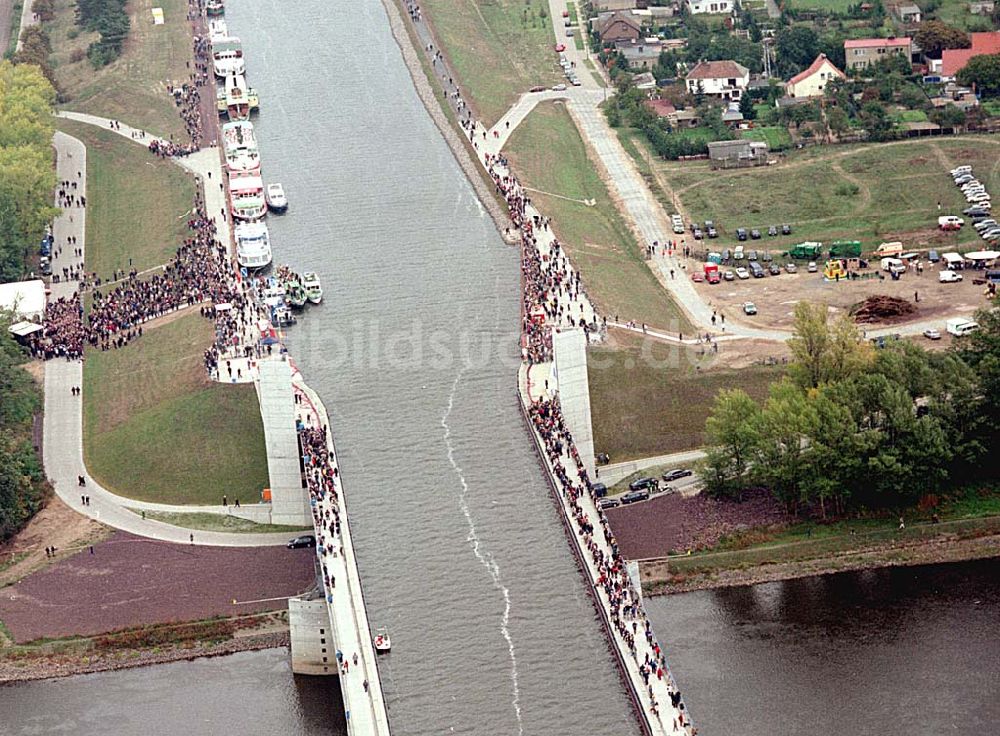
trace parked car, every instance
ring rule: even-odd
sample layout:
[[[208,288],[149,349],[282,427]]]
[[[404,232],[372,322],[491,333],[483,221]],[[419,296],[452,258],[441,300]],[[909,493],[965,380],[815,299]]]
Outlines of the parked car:
[[[772,263],[768,266],[768,270],[770,274],[775,276],[781,274],[781,267],[774,263]]]
[[[963,214],[972,217],[976,216],[983,215],[989,216],[989,210],[985,206],[972,206],[964,210],[963,209]]]
[[[761,238],[761,233],[759,229],[752,229],[750,232],[750,238],[756,240]]]
[[[739,241],[746,241],[748,236],[747,230],[744,228],[737,228],[736,233],[737,237]]]
[[[749,279],[750,277],[749,273],[746,268],[739,267],[735,270],[735,274],[738,279],[743,280]]]
[[[551,89],[552,89],[552,91],[565,91],[567,88],[565,84],[562,83],[554,85]]]
[[[529,92],[533,93],[537,93],[546,91],[546,87],[544,86],[534,86],[530,88]]]
[[[809,273],[813,273],[817,272],[818,268],[816,262],[814,261],[810,261],[807,266],[807,270]]]
[[[937,251],[932,249],[928,253],[928,261],[932,263],[936,263],[940,261],[940,257]]]
[[[735,273],[731,270],[727,269],[727,270],[723,272],[723,279],[727,281],[735,281]]]
[[[761,253],[759,259],[763,262],[768,263],[772,262],[773,258],[771,254],[765,251],[766,252]]]
[[[721,256],[723,263],[727,263],[731,257],[731,253],[729,249],[723,249]]]
[[[738,261],[743,260],[744,256],[744,248],[741,244],[735,247],[733,255],[734,260]]]
[[[689,477],[693,475],[693,471],[689,469],[675,469],[664,472],[662,476],[663,480],[667,482],[674,481],[685,477]]]
[[[762,278],[766,276],[766,272],[763,267],[759,263],[755,261],[751,261],[749,264],[750,274],[755,278]]]
[[[757,309],[756,305],[752,302],[743,302],[742,308],[745,315],[757,315]]]
[[[797,273],[797,266],[794,262],[790,262],[785,264],[785,269],[787,273],[792,274]]]
[[[707,234],[709,238],[717,238],[718,236],[718,232],[716,228],[715,227],[711,227],[707,229]]]
[[[704,238],[704,233],[700,228],[696,227],[693,232],[693,236],[695,240],[700,240]]]
[[[751,261],[756,261],[758,258],[758,252],[755,250],[750,250],[748,254],[748,260]]]
[[[942,270],[939,274],[939,283],[947,283],[960,282],[963,278],[961,274],[951,270]]]
[[[704,277],[703,273],[699,271],[696,271],[691,274],[691,278],[693,282],[697,283],[701,283],[704,281]]]
[[[603,483],[597,483],[592,484],[592,489],[594,493],[598,498],[602,498],[606,496],[608,491],[607,486]]]
[[[623,495],[620,500],[622,505],[632,504],[633,503],[648,500],[650,496],[649,490],[639,490],[637,491],[631,491]]]
[[[601,498],[598,502],[598,508],[603,510],[620,506],[621,502],[618,498]]]
[[[675,214],[671,216],[672,229],[675,234],[683,234],[685,231],[683,219],[679,214]]]
[[[792,233],[791,225],[787,224],[783,224],[781,228],[781,231],[783,235],[788,235]]]
[[[657,483],[656,479],[649,477],[644,477],[632,481],[629,485],[629,490],[634,491],[651,488],[657,488]]]
[[[290,549],[307,548],[313,548],[316,544],[315,536],[311,534],[307,534],[296,537],[289,541],[285,546]]]
[[[768,227],[767,233],[769,237],[773,237],[778,235],[778,228],[773,225]]]
[[[929,328],[923,331],[923,336],[928,339],[933,340],[941,340],[941,334],[938,329]]]

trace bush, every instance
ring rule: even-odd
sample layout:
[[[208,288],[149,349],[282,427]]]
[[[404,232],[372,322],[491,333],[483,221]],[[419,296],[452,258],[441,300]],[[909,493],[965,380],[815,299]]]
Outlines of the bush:
[[[860,192],[858,185],[848,183],[844,183],[837,186],[834,193],[839,196],[850,197],[856,196]]]

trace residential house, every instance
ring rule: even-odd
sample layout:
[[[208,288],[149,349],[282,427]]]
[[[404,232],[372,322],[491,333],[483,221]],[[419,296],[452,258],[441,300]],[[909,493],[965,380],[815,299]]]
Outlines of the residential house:
[[[988,16],[992,14],[995,4],[992,0],[979,0],[969,3],[968,7],[970,14],[975,15]]]
[[[943,79],[954,79],[959,71],[963,68],[973,56],[1000,53],[1000,32],[996,31],[989,32],[975,32],[970,34],[971,47],[966,49],[950,49],[942,51],[942,61],[940,73]]]
[[[919,24],[922,20],[922,14],[921,10],[917,5],[910,3],[895,5],[892,10],[895,17],[903,24]]]
[[[669,100],[661,99],[653,99],[644,101],[644,105],[660,118],[667,118],[677,112],[676,108]]]
[[[714,162],[749,162],[766,161],[767,157],[768,147],[766,143],[744,139],[717,141],[708,143],[709,159]]]
[[[638,40],[641,36],[641,25],[628,11],[617,11],[608,16],[604,23],[598,27],[598,32],[604,44],[613,44],[621,41]]]
[[[686,78],[687,91],[692,94],[703,94],[730,100],[739,100],[749,83],[749,69],[731,60],[721,61],[701,61],[690,70]]]
[[[902,55],[909,63],[912,52],[912,39],[908,37],[882,38],[845,40],[844,44],[847,67],[852,70],[863,68],[878,62],[892,54]]]
[[[836,67],[824,54],[820,54],[809,67],[791,78],[785,85],[786,95],[792,97],[813,97],[822,96],[830,80],[846,78],[843,72]]]
[[[734,6],[734,0],[686,0],[689,11],[692,15],[697,14],[709,14],[732,13]]]
[[[644,72],[635,75],[632,79],[632,85],[639,90],[654,90],[657,86],[656,81],[651,72]]]
[[[631,70],[645,70],[652,69],[658,62],[660,53],[664,50],[661,42],[655,38],[617,42],[616,50],[623,55]]]

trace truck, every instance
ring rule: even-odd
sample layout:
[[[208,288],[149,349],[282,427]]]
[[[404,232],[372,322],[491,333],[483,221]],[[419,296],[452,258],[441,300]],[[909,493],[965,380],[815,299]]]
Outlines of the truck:
[[[796,245],[786,253],[788,257],[807,260],[814,260],[819,259],[822,253],[822,243],[808,241]]]
[[[875,257],[897,257],[903,253],[903,244],[897,240],[892,242],[883,242],[874,252]]]
[[[881,258],[881,269],[892,274],[900,274],[906,272],[906,266],[903,261],[897,258],[887,257]]]
[[[946,321],[946,329],[948,333],[956,337],[960,337],[968,334],[978,329],[978,323],[968,318],[953,318]]]
[[[721,277],[718,264],[713,262],[706,262],[704,265],[704,270],[705,280],[710,284],[717,284],[721,282]]]
[[[860,241],[855,241],[839,240],[833,242],[830,247],[829,256],[831,259],[842,258],[856,258],[860,257],[862,250],[862,245]]]

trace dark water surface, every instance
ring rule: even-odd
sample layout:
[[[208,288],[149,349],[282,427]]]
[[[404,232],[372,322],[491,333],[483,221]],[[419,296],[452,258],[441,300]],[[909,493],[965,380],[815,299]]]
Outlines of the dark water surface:
[[[840,574],[791,581],[649,599],[646,607],[658,631],[676,632],[667,639],[669,661],[702,734],[752,736],[781,736],[859,734],[894,736],[956,734],[984,736],[1000,733],[1000,559],[974,562]]]

